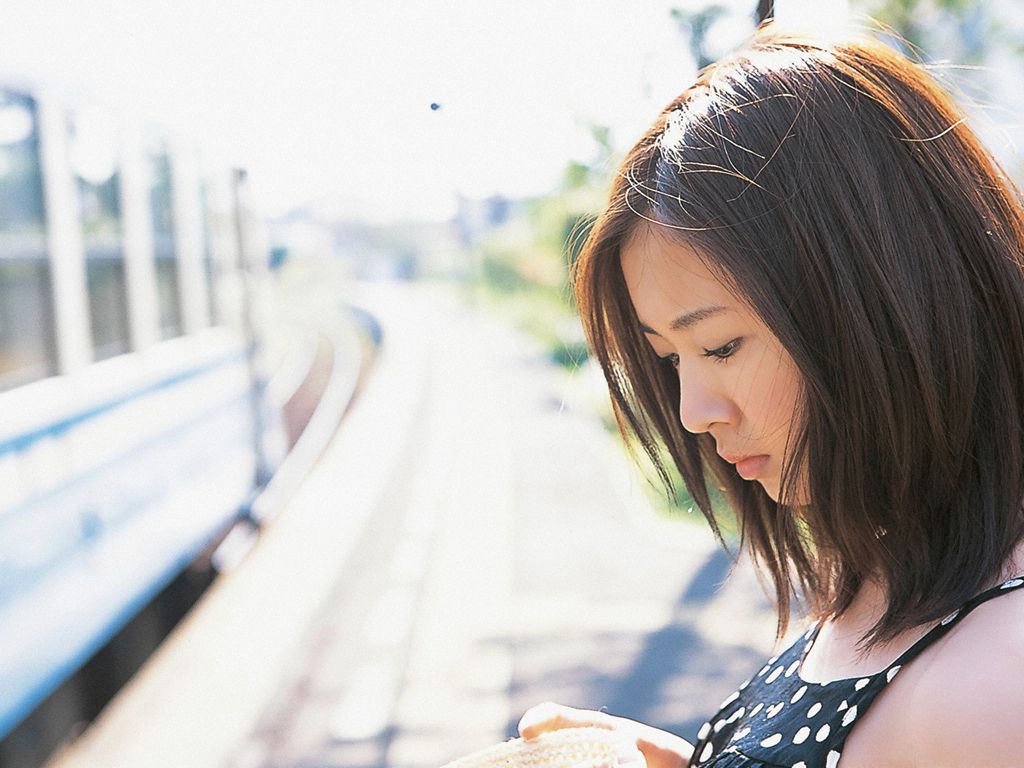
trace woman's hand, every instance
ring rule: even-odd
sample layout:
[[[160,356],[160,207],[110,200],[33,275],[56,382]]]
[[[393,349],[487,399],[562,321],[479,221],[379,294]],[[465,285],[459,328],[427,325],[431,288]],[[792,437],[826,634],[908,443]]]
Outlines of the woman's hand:
[[[616,731],[626,736],[639,750],[645,759],[647,768],[686,768],[694,747],[683,739],[672,734],[638,722],[596,711],[577,709],[548,702],[533,707],[524,714],[519,723],[520,736],[528,740],[535,738],[546,732],[567,728],[594,726]],[[620,761],[619,766],[635,767],[625,757],[625,762]]]

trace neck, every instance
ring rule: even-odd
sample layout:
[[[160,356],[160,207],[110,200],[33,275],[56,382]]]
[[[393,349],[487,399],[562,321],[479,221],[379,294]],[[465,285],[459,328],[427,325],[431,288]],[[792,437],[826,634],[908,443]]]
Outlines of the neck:
[[[1010,578],[1024,574],[1024,539],[1017,545],[1005,562],[1001,573],[996,583],[1000,583]]]
[[[862,635],[879,620],[886,610],[887,600],[885,589],[881,580],[872,578],[864,581],[847,610],[841,617],[831,619],[830,623],[845,636],[856,634]],[[1012,577],[1024,575],[1024,540],[1018,544],[1004,563],[999,573],[985,588],[995,586]]]

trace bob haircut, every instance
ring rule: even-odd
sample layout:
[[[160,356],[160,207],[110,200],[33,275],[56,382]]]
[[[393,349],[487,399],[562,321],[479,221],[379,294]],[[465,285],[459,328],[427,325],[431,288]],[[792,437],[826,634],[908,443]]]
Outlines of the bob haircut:
[[[772,577],[778,608],[778,638],[788,629],[791,598],[802,598],[815,619],[842,614],[866,579],[876,579],[887,592],[888,610],[861,640],[864,651],[910,628],[941,618],[997,579],[1002,565],[1024,533],[1021,511],[1024,482],[1024,226],[1019,193],[969,129],[951,100],[921,67],[876,41],[825,43],[780,34],[764,27],[746,49],[703,70],[696,82],[668,106],[621,163],[606,209],[594,224],[575,267],[574,286],[588,341],[605,374],[620,430],[647,452],[670,490],[662,445],[724,547],[710,504],[707,482],[724,491],[738,519],[742,544]],[[801,375],[799,410],[790,425],[779,504],[719,457],[710,434],[689,434],[678,422],[679,383],[677,371],[656,356],[643,336],[618,260],[629,239],[654,235],[691,247],[734,294],[746,301],[788,351]],[[804,496],[795,505],[798,472]]]

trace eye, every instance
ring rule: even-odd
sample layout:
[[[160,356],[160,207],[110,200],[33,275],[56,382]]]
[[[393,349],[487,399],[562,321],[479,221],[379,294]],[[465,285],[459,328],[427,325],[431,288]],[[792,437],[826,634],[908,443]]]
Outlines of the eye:
[[[718,348],[709,350],[705,349],[703,353],[704,357],[712,358],[717,362],[724,362],[733,355],[742,343],[742,338],[737,338]]]
[[[660,357],[660,361],[661,360],[669,364],[673,369],[678,369],[679,363],[679,355],[675,353],[670,353],[670,354]]]

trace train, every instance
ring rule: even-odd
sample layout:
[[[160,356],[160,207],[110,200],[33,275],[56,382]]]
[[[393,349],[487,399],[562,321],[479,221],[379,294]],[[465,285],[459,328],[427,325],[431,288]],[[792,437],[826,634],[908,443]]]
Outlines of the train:
[[[278,468],[287,449],[280,409],[267,394],[272,348],[266,243],[251,205],[245,171],[211,162],[192,142],[93,105],[74,103],[27,88],[0,84],[0,759],[15,753],[34,712],[63,689],[64,693],[83,669],[241,518]],[[70,700],[89,695],[72,689]]]

